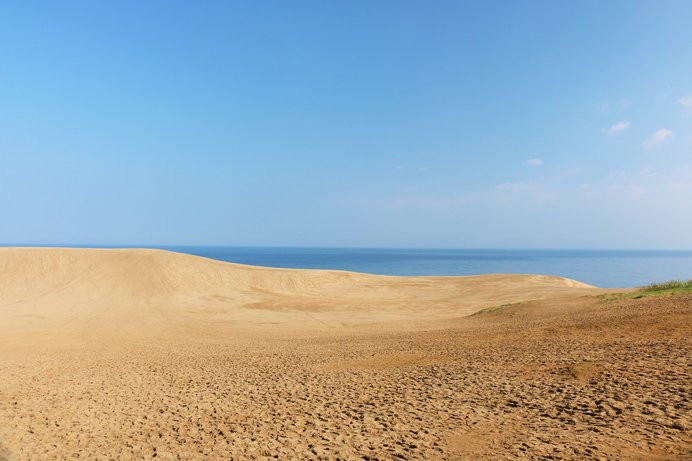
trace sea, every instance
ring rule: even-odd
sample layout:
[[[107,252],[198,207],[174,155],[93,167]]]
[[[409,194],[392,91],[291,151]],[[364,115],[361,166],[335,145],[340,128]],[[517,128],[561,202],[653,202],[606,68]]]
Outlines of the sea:
[[[457,276],[497,273],[541,274],[565,277],[605,288],[617,288],[634,287],[674,279],[692,279],[692,251],[616,250],[528,250],[506,249],[411,249],[333,248],[259,247],[186,246],[165,246],[160,248],[226,261],[252,265],[289,268],[344,270],[374,274],[418,276],[422,275]]]
[[[342,270],[384,275],[429,276],[461,276],[500,273],[537,274],[561,276],[604,288],[630,288],[675,279],[692,280],[692,250],[581,250],[495,249],[419,249],[279,247],[189,246],[174,246],[128,245],[127,248],[158,248],[230,262],[250,265],[289,268]],[[63,245],[68,247],[99,248],[108,247],[125,248],[118,245]]]

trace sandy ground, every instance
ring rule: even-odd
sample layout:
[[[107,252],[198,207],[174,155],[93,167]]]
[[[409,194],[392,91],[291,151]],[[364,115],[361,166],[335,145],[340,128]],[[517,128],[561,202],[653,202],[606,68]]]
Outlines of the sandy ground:
[[[345,459],[692,459],[691,414],[692,295],[608,301],[596,297],[602,290],[558,277],[505,275],[470,277],[386,277],[340,272],[280,270],[235,265],[161,251],[112,250],[0,249],[0,459]],[[480,309],[507,304],[511,306],[472,316]]]

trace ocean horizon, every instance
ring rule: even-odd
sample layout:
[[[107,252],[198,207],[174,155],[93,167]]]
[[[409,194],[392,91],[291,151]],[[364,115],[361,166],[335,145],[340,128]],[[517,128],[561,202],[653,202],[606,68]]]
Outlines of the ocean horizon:
[[[379,248],[293,247],[158,245],[76,245],[5,245],[10,246],[108,248],[143,248],[162,249],[195,255],[228,262],[258,266],[305,269],[341,270],[384,275],[417,276],[461,276],[500,273],[537,274],[561,276],[605,288],[629,288],[672,279],[692,279],[692,250],[573,250],[545,249],[466,249]]]

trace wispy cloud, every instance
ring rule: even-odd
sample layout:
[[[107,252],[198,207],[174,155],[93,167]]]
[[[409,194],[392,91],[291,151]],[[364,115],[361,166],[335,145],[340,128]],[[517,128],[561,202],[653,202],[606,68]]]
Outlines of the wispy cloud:
[[[688,95],[678,100],[678,103],[687,109],[691,111],[692,111],[692,95]]]
[[[543,164],[543,160],[539,158],[533,158],[525,161],[525,165],[532,166],[540,166]]]
[[[661,144],[666,141],[670,139],[674,136],[674,132],[672,130],[665,128],[661,128],[652,134],[641,146],[645,149],[650,149]]]
[[[509,182],[498,184],[493,188],[497,191],[508,191],[513,192],[520,191],[524,191],[534,189],[541,184],[537,181],[523,181],[518,182]]]
[[[614,197],[638,199],[646,197],[651,198],[657,198],[659,205],[665,202],[669,204],[673,202],[687,203],[688,208],[690,203],[686,198],[692,190],[692,165],[682,165],[677,168],[669,171],[660,171],[651,166],[646,166],[636,170],[622,170],[614,171],[607,175],[600,185],[601,198]]]
[[[616,108],[622,110],[629,108],[632,104],[631,99],[623,98],[618,101],[613,103],[609,101],[605,101],[600,104],[599,107],[601,111],[608,111],[612,108]]]
[[[608,135],[615,135],[621,133],[626,130],[630,127],[630,122],[628,121],[621,121],[612,125],[611,127],[602,129],[602,132]]]
[[[567,202],[588,214],[595,205],[608,210],[637,210],[636,216],[640,216],[639,210],[644,206],[652,212],[663,209],[674,210],[677,216],[692,216],[692,203],[687,199],[692,191],[692,164],[683,164],[669,170],[657,170],[654,166],[617,170],[601,176],[594,177],[589,181],[578,181],[576,177],[557,175],[545,176],[526,181],[508,182],[486,186],[473,190],[448,190],[441,193],[418,189],[380,194],[351,196],[336,198],[336,202],[354,208],[412,211],[417,210],[427,210],[431,211],[488,209],[492,206],[495,212],[507,207],[539,210],[549,210],[552,205],[564,209]],[[692,226],[692,220],[685,218],[687,223]]]

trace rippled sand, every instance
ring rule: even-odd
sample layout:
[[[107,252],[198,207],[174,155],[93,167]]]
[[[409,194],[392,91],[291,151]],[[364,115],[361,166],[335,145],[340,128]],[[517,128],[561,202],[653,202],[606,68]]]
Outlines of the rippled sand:
[[[691,295],[605,301],[597,296],[602,291],[564,279],[535,276],[510,276],[422,278],[380,277],[337,272],[272,270],[233,265],[165,252],[85,250],[0,250],[0,460],[61,459],[493,459],[691,459]]]

